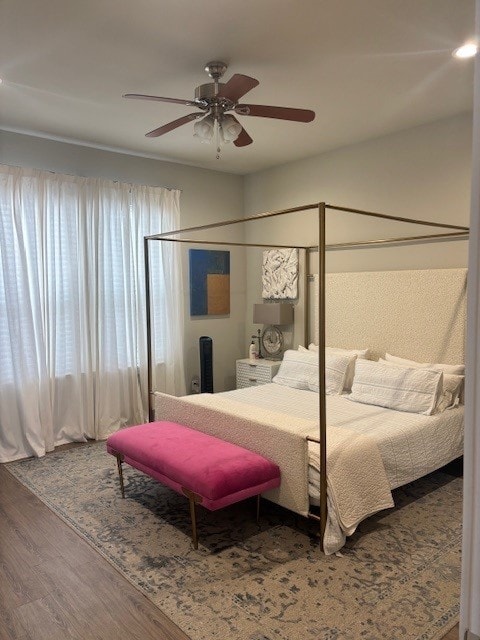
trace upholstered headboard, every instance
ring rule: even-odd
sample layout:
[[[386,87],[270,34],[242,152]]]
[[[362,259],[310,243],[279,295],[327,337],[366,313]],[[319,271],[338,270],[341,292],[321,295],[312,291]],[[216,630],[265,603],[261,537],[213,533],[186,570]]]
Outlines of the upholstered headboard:
[[[374,272],[331,273],[326,275],[326,345],[347,348],[370,348],[374,357],[383,357],[386,351],[399,356],[423,362],[463,363],[465,359],[466,309],[466,269],[433,269]],[[310,297],[313,307],[314,341],[318,343],[318,324],[317,317],[318,284],[314,283],[315,294]]]

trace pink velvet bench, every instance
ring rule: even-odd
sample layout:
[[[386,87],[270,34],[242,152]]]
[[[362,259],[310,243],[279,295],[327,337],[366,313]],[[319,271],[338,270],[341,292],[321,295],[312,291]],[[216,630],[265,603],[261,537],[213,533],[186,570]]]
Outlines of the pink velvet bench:
[[[198,549],[195,505],[200,504],[210,510],[216,510],[253,496],[257,496],[257,519],[260,494],[280,485],[280,471],[277,465],[256,453],[193,429],[173,422],[161,421],[125,428],[107,438],[107,452],[117,457],[121,494],[125,498],[122,468],[123,461],[188,498],[190,503],[193,546]]]

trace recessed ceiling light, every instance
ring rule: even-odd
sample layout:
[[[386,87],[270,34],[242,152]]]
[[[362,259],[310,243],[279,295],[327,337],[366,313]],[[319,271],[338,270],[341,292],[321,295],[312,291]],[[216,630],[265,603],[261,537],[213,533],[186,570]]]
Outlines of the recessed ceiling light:
[[[456,49],[453,53],[454,56],[458,58],[467,58],[474,57],[476,54],[478,49],[477,45],[472,43],[468,43]]]

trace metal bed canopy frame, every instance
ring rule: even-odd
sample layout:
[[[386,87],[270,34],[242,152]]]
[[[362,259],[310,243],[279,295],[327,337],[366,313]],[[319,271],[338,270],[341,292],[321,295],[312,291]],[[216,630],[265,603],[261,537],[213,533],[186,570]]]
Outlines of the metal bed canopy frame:
[[[173,242],[193,244],[264,248],[295,248],[304,250],[307,257],[310,252],[318,252],[318,279],[319,283],[318,314],[319,329],[318,333],[319,381],[319,439],[307,436],[307,440],[318,443],[320,451],[320,502],[319,515],[310,511],[308,517],[319,522],[320,545],[323,552],[323,541],[327,520],[327,454],[326,435],[327,429],[326,416],[325,369],[325,251],[398,244],[468,239],[469,227],[389,215],[319,202],[285,209],[256,214],[248,217],[180,229],[144,237],[145,282],[146,296],[148,392],[149,421],[154,421],[151,344],[152,340],[149,241]],[[315,209],[318,213],[318,244],[310,245],[301,245],[265,243],[237,242],[218,240],[196,240],[192,238],[178,237],[186,234],[257,221]],[[364,240],[331,244],[326,244],[326,211],[336,211],[380,219],[450,230],[446,232],[370,240]],[[305,313],[305,340],[308,340],[307,331],[307,313]],[[305,280],[313,276],[306,273]],[[308,300],[307,287],[304,289]]]

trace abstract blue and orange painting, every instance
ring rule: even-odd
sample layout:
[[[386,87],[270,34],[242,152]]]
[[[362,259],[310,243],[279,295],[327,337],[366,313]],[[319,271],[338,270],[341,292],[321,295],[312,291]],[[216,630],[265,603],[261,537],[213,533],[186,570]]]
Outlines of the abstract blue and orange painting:
[[[190,316],[213,315],[228,315],[230,311],[230,252],[198,249],[189,249],[190,286]]]

